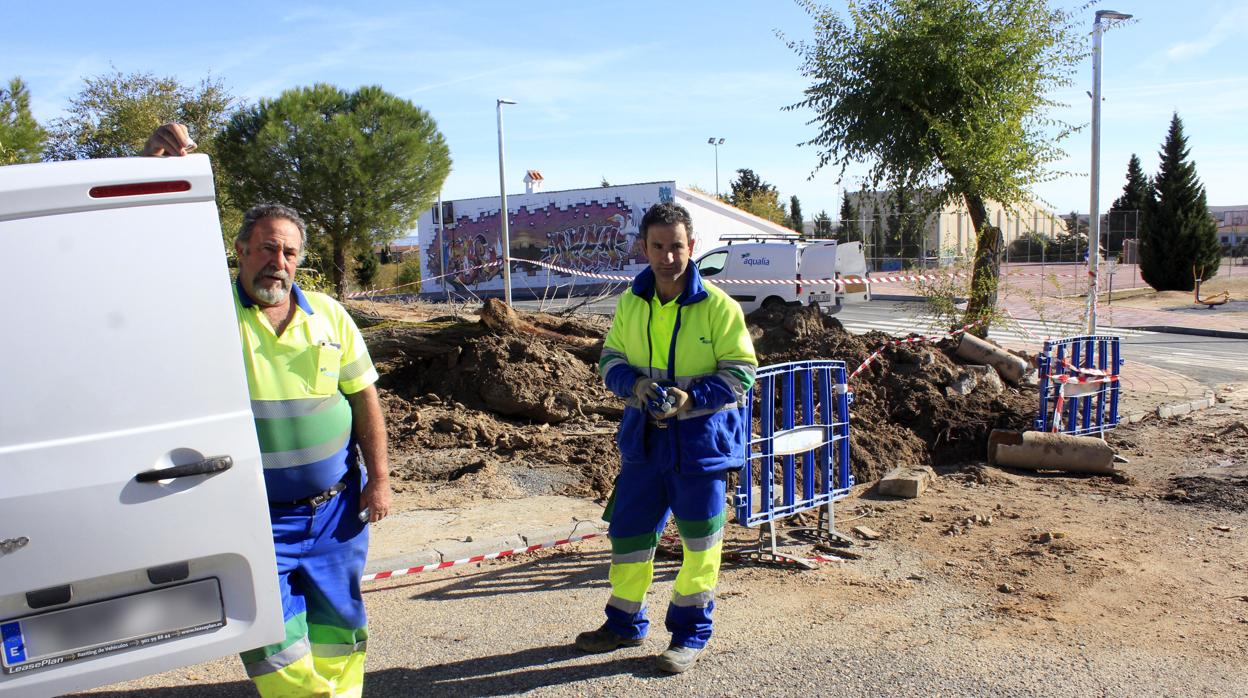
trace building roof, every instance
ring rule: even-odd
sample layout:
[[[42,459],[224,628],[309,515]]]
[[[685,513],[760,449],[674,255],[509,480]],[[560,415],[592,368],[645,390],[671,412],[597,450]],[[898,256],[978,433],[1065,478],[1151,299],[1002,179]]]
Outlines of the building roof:
[[[525,182],[532,181],[540,181],[544,180],[544,178],[539,171],[535,170],[527,170],[525,178]]]

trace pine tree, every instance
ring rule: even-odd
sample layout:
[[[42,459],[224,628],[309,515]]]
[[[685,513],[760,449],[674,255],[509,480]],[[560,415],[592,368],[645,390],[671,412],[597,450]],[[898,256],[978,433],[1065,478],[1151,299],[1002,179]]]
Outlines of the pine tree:
[[[804,222],[799,200],[796,195],[792,195],[790,199],[788,228],[789,227],[799,233],[804,232]]]
[[[10,80],[7,89],[0,86],[0,165],[38,162],[42,154],[47,135],[43,128],[34,119],[30,111],[30,92],[19,76]]]
[[[1156,290],[1191,291],[1194,287],[1194,270],[1200,271],[1202,280],[1215,276],[1220,263],[1221,251],[1217,240],[1216,223],[1209,214],[1205,190],[1196,173],[1195,163],[1188,160],[1189,152],[1180,117],[1174,113],[1166,139],[1159,154],[1161,159],[1159,170],[1154,180],[1156,199],[1149,212],[1141,241],[1141,274],[1145,281]]]
[[[831,219],[825,210],[821,210],[814,220],[814,232],[816,237],[821,238],[825,238],[832,237],[833,233],[833,228]]]
[[[1152,184],[1144,173],[1139,158],[1132,153],[1127,170],[1127,179],[1122,195],[1115,200],[1109,210],[1107,218],[1107,230],[1101,232],[1106,244],[1105,249],[1107,253],[1117,253],[1122,251],[1123,241],[1127,239],[1138,239],[1141,235],[1145,217],[1153,202],[1153,193]]]
[[[873,196],[875,200],[870,233],[872,242],[875,246],[877,258],[887,256],[885,240],[885,228],[879,205],[878,198]]]
[[[858,241],[862,241],[862,228],[859,220],[859,216],[852,205],[848,191],[843,192],[841,208],[839,213],[841,225],[840,236],[841,241],[847,242]]]

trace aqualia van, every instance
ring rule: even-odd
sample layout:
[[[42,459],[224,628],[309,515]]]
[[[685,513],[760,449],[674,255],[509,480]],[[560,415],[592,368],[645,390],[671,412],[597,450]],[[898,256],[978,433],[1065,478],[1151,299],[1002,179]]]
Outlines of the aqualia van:
[[[6,306],[0,366],[0,695],[28,697],[70,692],[201,662],[282,640],[284,633],[265,490],[208,158],[198,155],[180,158],[129,158],[0,167],[0,249],[6,261],[0,284]]]
[[[860,242],[838,243],[833,240],[809,240],[795,236],[775,239],[763,239],[751,236],[736,240],[730,237],[720,238],[728,244],[711,250],[697,259],[696,264],[703,277],[721,288],[739,303],[746,314],[763,307],[794,305],[817,305],[828,313],[837,313],[845,303],[870,300],[865,259]],[[840,278],[850,279],[839,287],[835,284],[818,282]]]

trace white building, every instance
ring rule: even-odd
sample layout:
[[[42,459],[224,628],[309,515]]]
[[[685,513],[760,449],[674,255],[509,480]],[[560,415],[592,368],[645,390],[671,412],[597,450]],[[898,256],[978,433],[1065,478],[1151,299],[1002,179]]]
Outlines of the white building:
[[[794,232],[700,193],[679,187],[674,180],[638,184],[507,195],[513,293],[521,297],[565,293],[572,287],[600,286],[605,280],[592,275],[634,275],[647,265],[639,239],[639,225],[646,210],[658,202],[675,201],[690,210],[695,241],[694,255],[714,248],[725,235],[792,236]],[[423,293],[442,293],[448,288],[496,296],[503,288],[501,230],[498,195],[442,202],[447,213],[444,229],[439,223],[435,207],[418,218],[418,231]],[[528,171],[525,183],[544,181],[533,171]]]

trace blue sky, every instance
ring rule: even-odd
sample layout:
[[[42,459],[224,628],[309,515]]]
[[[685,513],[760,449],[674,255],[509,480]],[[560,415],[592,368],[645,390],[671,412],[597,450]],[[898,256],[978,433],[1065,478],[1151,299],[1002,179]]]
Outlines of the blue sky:
[[[552,189],[664,180],[715,189],[715,155],[707,137],[726,138],[719,150],[719,187],[725,191],[735,169],[749,166],[784,195],[798,194],[807,218],[824,208],[836,218],[840,189],[832,169],[810,176],[817,152],[796,145],[814,134],[806,113],[780,111],[802,97],[797,58],[774,33],[809,39],[810,22],[800,7],[782,0],[691,2],[362,2],[351,4],[275,2],[155,3],[40,3],[0,0],[6,25],[0,79],[20,74],[30,85],[36,118],[56,118],[86,77],[111,70],[150,71],[192,83],[211,73],[243,100],[273,97],[288,88],[326,81],[347,88],[374,83],[429,110],[449,142],[454,165],[444,189],[446,199],[493,195],[499,190],[495,98],[514,99],[505,116],[509,192],[521,190],[524,169],[539,169]],[[1101,209],[1106,209],[1121,189],[1128,157],[1135,151],[1151,174],[1173,110],[1180,112],[1211,205],[1248,204],[1240,171],[1248,162],[1248,76],[1236,37],[1248,23],[1248,0],[1146,1],[1117,0],[1097,7],[1136,14],[1137,21],[1105,36]],[[1080,174],[1042,185],[1036,192],[1060,212],[1089,209],[1090,137],[1086,131],[1065,142],[1070,158],[1057,167]],[[1054,97],[1072,105],[1062,116],[1081,124],[1090,120],[1091,65],[1082,65],[1075,86]],[[843,186],[858,187],[852,170]]]

